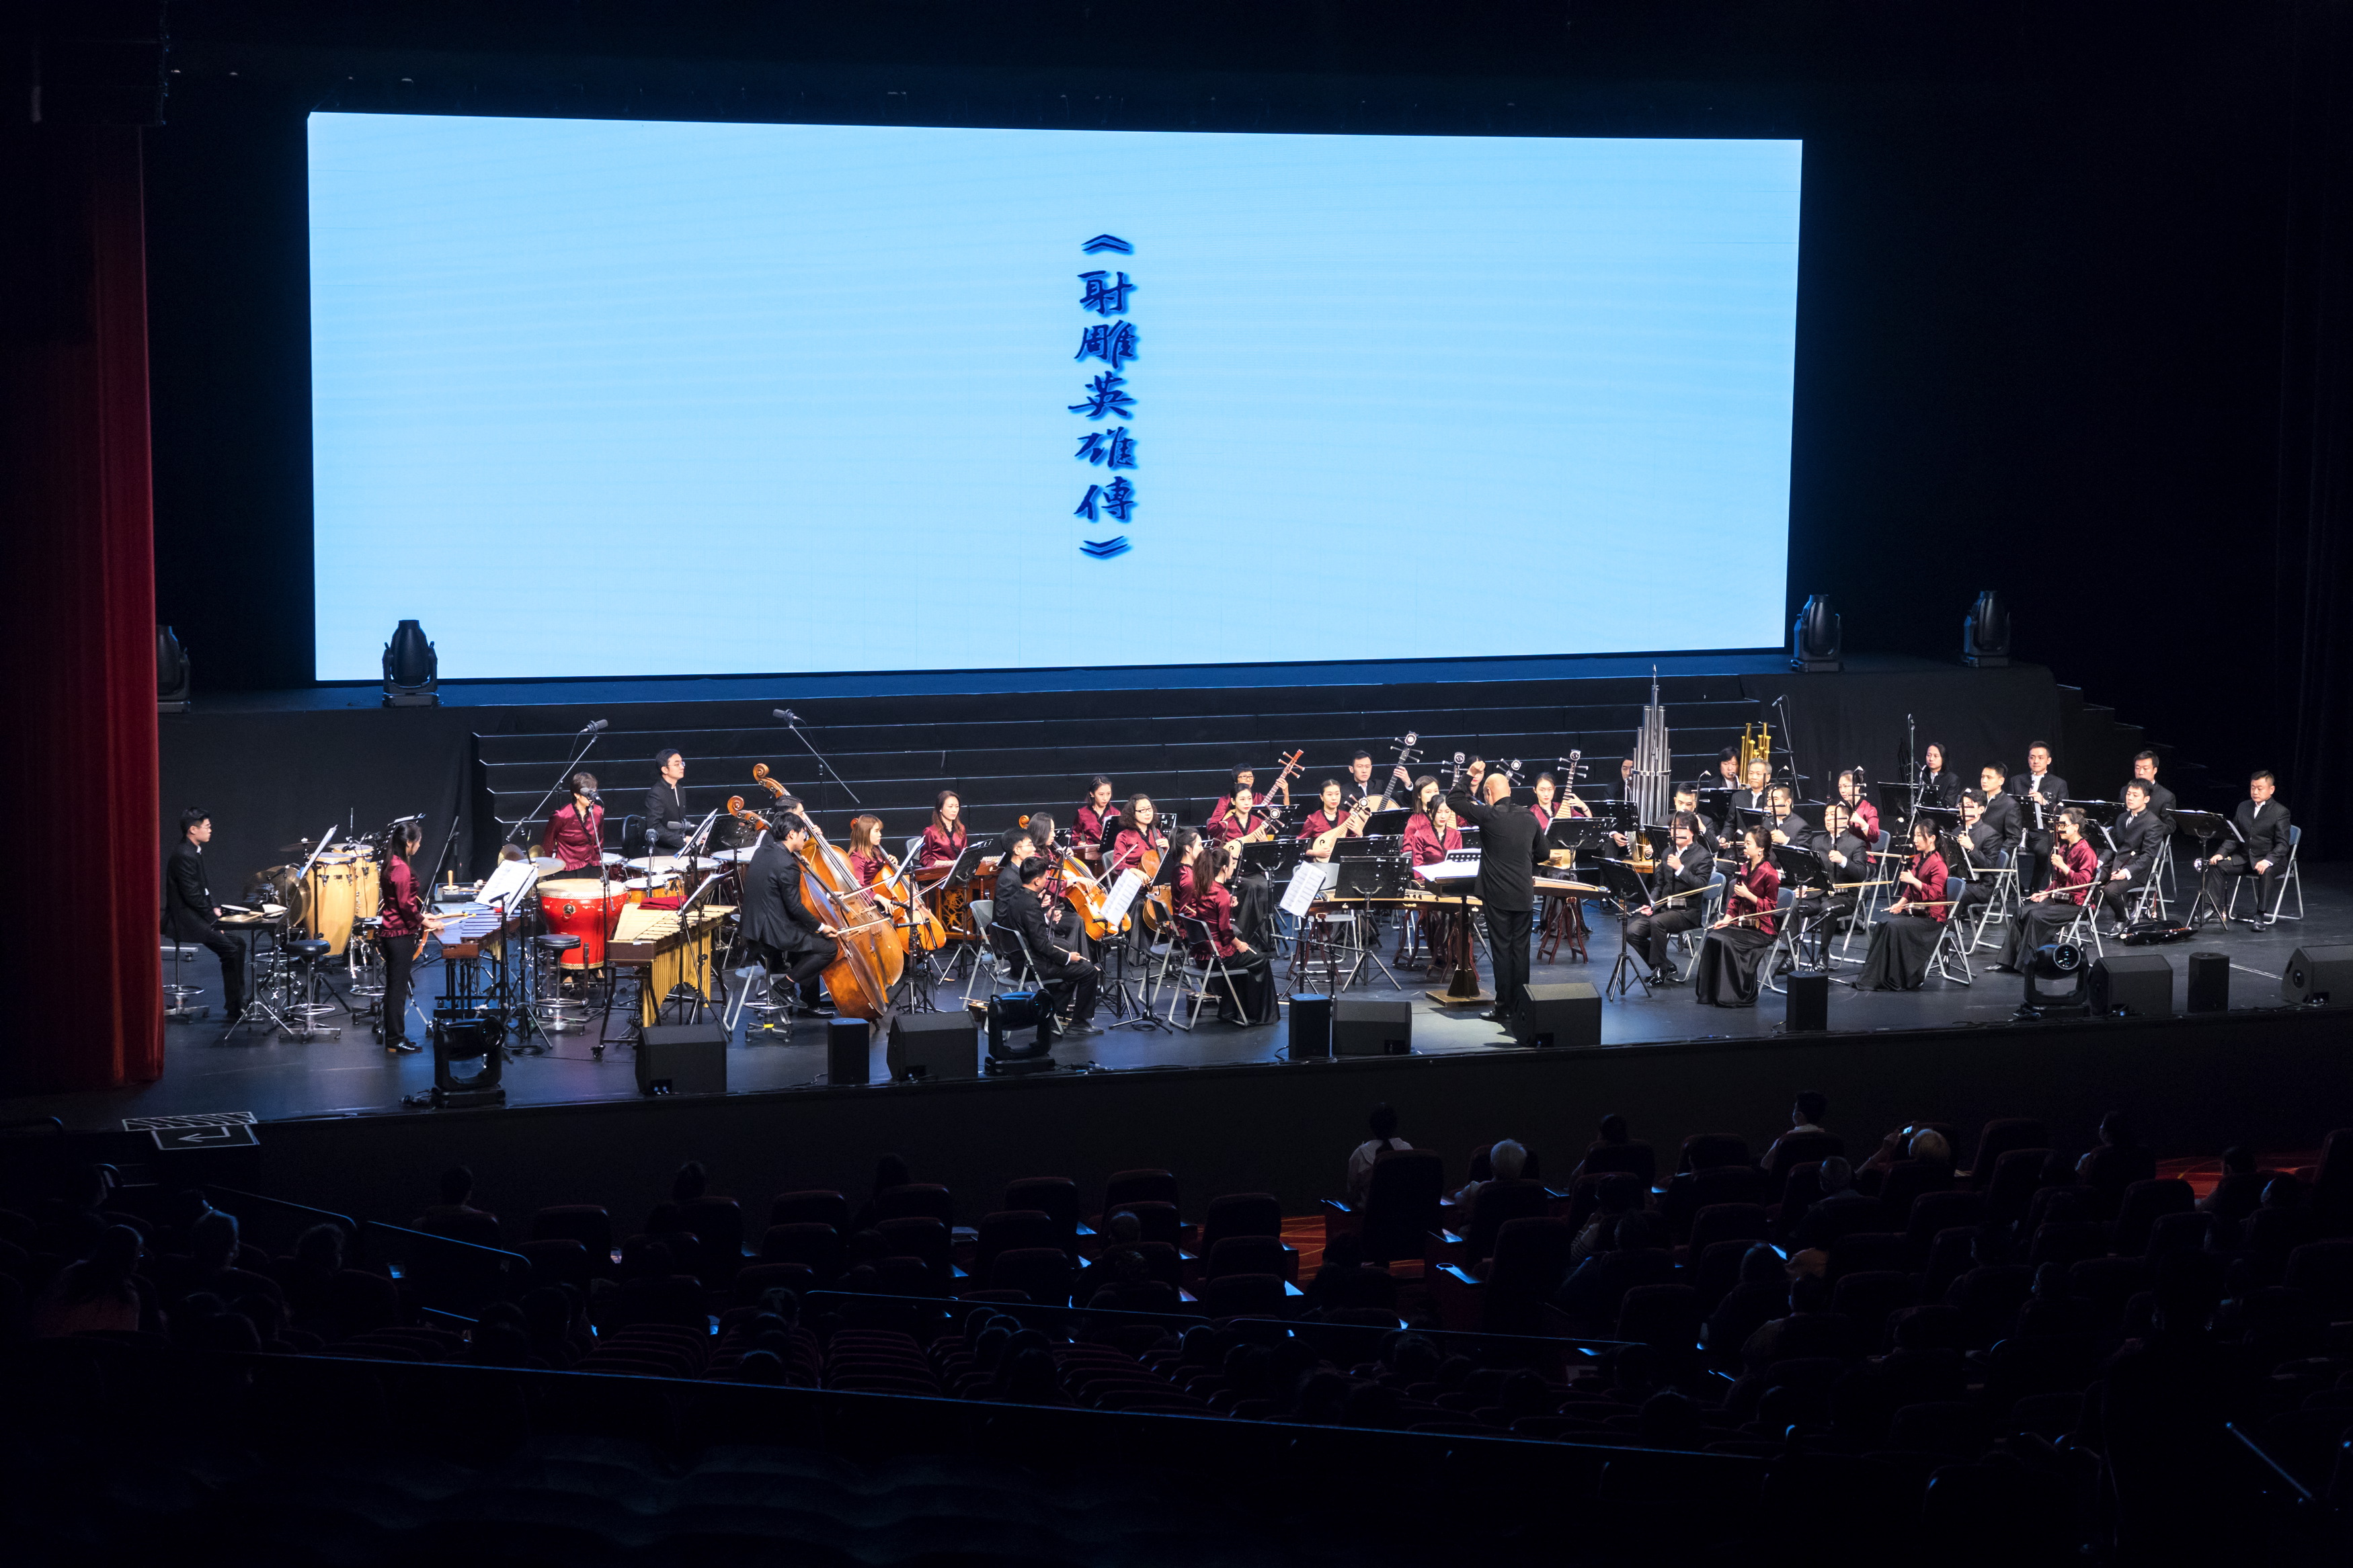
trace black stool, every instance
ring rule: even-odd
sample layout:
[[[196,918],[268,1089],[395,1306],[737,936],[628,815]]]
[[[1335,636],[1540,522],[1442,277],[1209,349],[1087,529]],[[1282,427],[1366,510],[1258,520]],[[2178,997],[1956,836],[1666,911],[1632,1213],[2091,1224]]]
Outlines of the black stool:
[[[284,943],[284,950],[298,967],[297,997],[285,1010],[285,1022],[297,1037],[307,1038],[318,1034],[339,1039],[341,1029],[320,1027],[318,1019],[337,1010],[334,1005],[319,1000],[320,966],[331,954],[331,943],[322,938],[297,938]]]
[[[533,1005],[542,1029],[548,1033],[577,1032],[586,1028],[586,1002],[563,994],[563,955],[582,946],[582,938],[575,934],[548,932],[533,939],[536,963]]]

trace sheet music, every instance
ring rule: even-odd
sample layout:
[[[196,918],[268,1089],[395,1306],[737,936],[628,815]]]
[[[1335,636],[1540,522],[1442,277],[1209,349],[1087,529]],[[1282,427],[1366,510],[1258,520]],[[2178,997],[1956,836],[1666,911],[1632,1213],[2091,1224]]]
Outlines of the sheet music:
[[[1114,931],[1128,913],[1132,905],[1146,885],[1145,878],[1137,868],[1131,867],[1120,871],[1103,905],[1103,921]]]
[[[531,890],[538,877],[537,869],[529,859],[501,860],[474,899],[479,905],[487,906],[504,900],[504,906],[512,910],[519,906]]]
[[[1338,867],[1331,862],[1302,861],[1294,869],[1279,905],[1280,909],[1298,919],[1305,920],[1312,903],[1336,883]]]

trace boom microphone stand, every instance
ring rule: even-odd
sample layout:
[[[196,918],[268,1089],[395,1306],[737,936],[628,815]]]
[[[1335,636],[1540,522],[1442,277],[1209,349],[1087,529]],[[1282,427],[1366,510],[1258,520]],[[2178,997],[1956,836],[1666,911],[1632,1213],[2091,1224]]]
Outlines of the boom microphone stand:
[[[586,738],[583,744],[531,812],[514,823],[502,843],[515,842],[529,823],[538,820],[559,789],[566,787],[574,771],[594,743],[596,737],[607,728],[608,721],[600,719],[585,727],[579,733]]]
[[[798,716],[788,709],[779,708],[773,710],[774,716],[783,721],[818,763],[820,773],[820,781],[828,789],[827,806],[829,810],[829,791],[834,784],[839,784],[855,807],[863,805],[822,754],[818,751],[798,728]]]

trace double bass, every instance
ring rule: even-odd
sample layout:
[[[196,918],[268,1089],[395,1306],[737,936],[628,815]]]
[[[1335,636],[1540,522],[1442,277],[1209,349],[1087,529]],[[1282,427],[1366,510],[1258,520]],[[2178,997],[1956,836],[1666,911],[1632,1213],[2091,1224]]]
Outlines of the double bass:
[[[841,852],[803,815],[797,821],[808,831],[812,852],[800,857],[803,898],[820,920],[836,928],[837,955],[821,974],[839,1014],[879,1022],[889,1011],[889,993],[904,973],[906,939],[881,898],[860,883]],[[770,778],[765,764],[755,764],[753,776],[780,800],[785,789]],[[730,797],[730,813],[753,822],[760,819],[742,811],[740,797]]]

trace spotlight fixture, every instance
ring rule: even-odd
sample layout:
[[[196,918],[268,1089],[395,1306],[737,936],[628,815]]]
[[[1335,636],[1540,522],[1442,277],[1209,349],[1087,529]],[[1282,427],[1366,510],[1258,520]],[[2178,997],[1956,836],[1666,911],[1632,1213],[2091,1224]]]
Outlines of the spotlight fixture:
[[[1789,661],[1793,668],[1806,672],[1831,672],[1842,670],[1841,618],[1835,612],[1827,595],[1817,594],[1810,595],[1792,627]]]
[[[383,654],[383,707],[421,707],[440,705],[438,691],[438,658],[434,645],[427,639],[417,619],[402,619]]]
[[[2023,1001],[2018,1016],[2021,1017],[2040,1017],[2050,1012],[2085,1012],[2089,1011],[2088,972],[2084,951],[2072,942],[2047,943],[2036,949],[2022,964]],[[2066,981],[2070,987],[2063,991],[2045,990],[2047,984]]]
[[[185,713],[192,709],[192,668],[190,661],[172,626],[158,623],[156,636],[159,714]]]
[[[1985,590],[1978,595],[1964,622],[1962,662],[1977,668],[2000,668],[2010,665],[2011,626],[2010,614],[1998,591]]]

